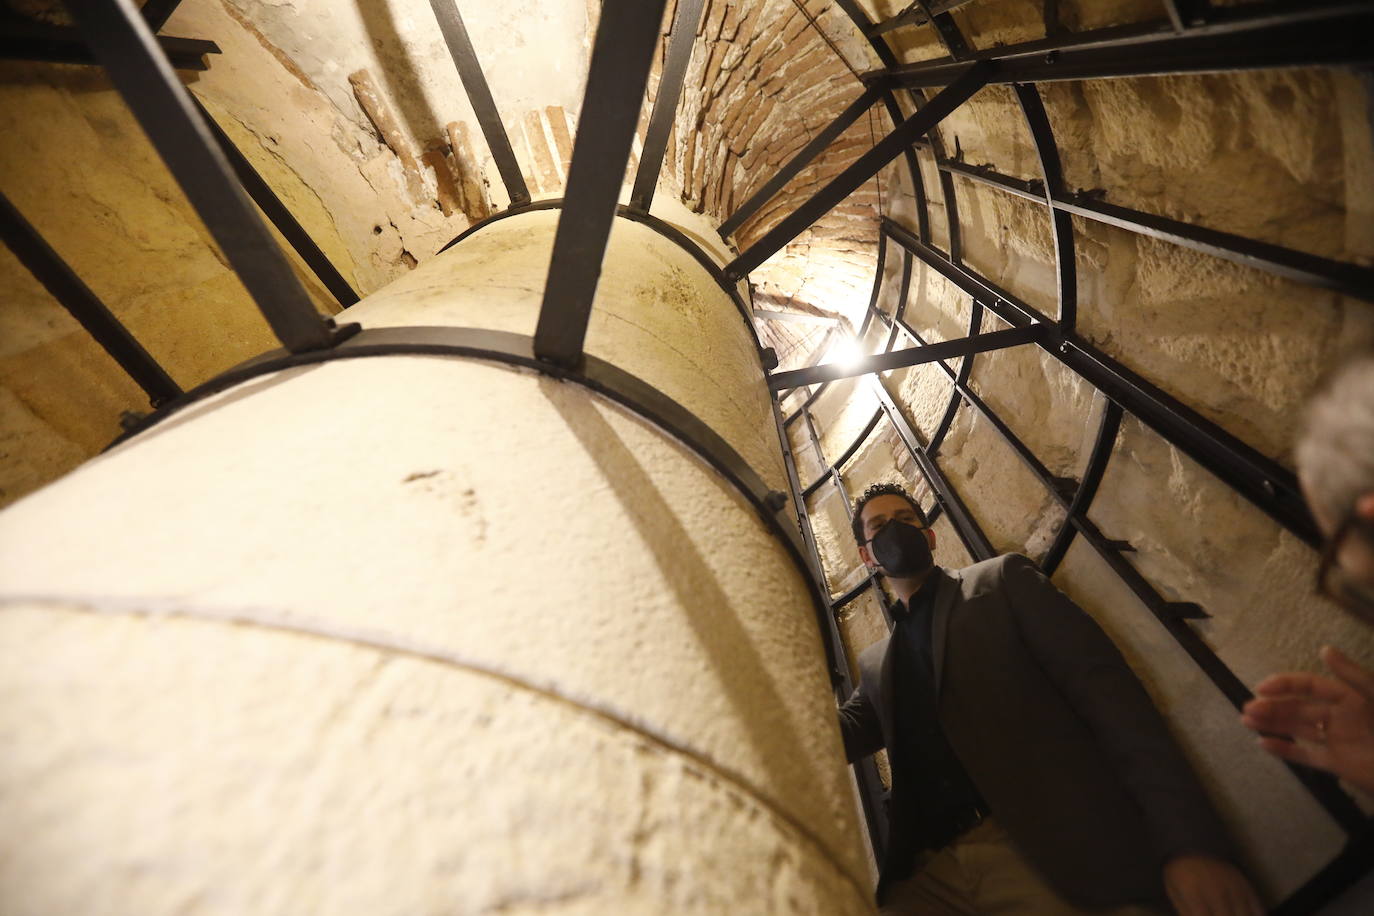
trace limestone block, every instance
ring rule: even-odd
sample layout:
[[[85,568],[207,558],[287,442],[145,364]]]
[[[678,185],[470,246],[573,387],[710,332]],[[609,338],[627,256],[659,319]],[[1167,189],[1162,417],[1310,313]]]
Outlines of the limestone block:
[[[1353,76],[1333,69],[1285,69],[1047,84],[1043,89],[1070,187],[1104,188],[1110,202],[1334,258],[1371,257],[1367,236],[1357,248],[1349,229],[1371,205],[1368,177],[1374,165],[1368,157],[1369,133],[1366,120],[1358,127],[1360,91]]]
[[[1099,422],[1100,397],[1093,387],[1039,346],[1032,344],[975,355],[969,385],[1009,428],[1055,476],[1080,477],[1089,456]],[[997,330],[1006,326],[998,320],[989,319],[985,330]]]
[[[1,808],[14,843],[0,863],[0,894],[9,912],[362,913],[830,913],[867,911],[867,894],[809,825],[770,804],[726,772],[625,722],[538,687],[457,661],[323,633],[304,634],[265,625],[142,615],[137,604],[119,612],[63,603],[31,602],[0,609],[0,731],[7,748]]]
[[[1043,550],[1062,518],[1062,513],[1044,488],[985,419],[969,407],[960,411],[940,452],[940,466],[981,526],[997,552],[1029,553],[1034,557]]]
[[[953,381],[936,365],[924,364],[893,371],[887,374],[884,385],[908,420],[927,443],[936,428],[954,394]],[[957,371],[957,361],[950,360],[950,366]]]
[[[977,47],[984,47],[1038,40],[1045,37],[1045,6],[1035,0],[1010,0],[999,4],[968,3],[951,11],[951,15],[964,36],[977,36]]]
[[[837,617],[845,651],[845,657],[852,675],[858,679],[858,658],[865,649],[889,635],[882,607],[875,592],[870,588],[843,608]]]
[[[1374,315],[1366,304],[1179,247],[1109,227],[1086,226],[1076,218],[1081,299],[1078,324],[1082,332],[1109,353],[1262,452],[1284,460],[1301,411],[1325,369],[1356,348],[1374,341]]]
[[[965,264],[1006,290],[1014,290],[1016,296],[1052,319],[1058,317],[1058,273],[1049,212],[1043,205],[1017,197],[955,175]]]
[[[807,499],[807,509],[831,596],[837,597],[845,592],[865,574],[852,531],[850,518],[845,508],[844,499],[833,485],[824,485]]]
[[[814,404],[817,425],[823,453],[828,464],[833,464],[854,442],[880,408],[869,378],[861,376],[834,382]]]
[[[936,564],[951,569],[959,569],[972,564],[975,560],[965,548],[947,514],[942,513],[932,525],[937,540],[933,552]]]
[[[787,490],[768,396],[752,339],[740,327],[744,320],[735,305],[691,255],[646,226],[619,218],[613,227],[588,329],[587,351],[653,384],[720,433],[775,490]],[[488,328],[532,335],[537,324],[559,210],[530,212],[495,222],[343,314],[342,320],[360,321],[364,326],[447,325]]]
[[[431,797],[427,784],[398,786],[395,802],[371,810],[387,767],[350,747],[341,748],[329,791],[366,793],[330,804],[324,788],[287,759],[265,774],[252,765],[188,769],[181,745],[164,738],[186,732],[185,713],[172,714],[148,749],[140,722],[143,692],[106,726],[101,686],[114,681],[156,695],[178,693],[143,680],[145,656],[199,677],[208,651],[168,652],[126,629],[57,639],[64,652],[106,652],[120,663],[88,666],[87,707],[62,703],[62,745],[43,737],[52,720],[32,706],[58,702],[48,678],[68,664],[31,648],[52,614],[11,613],[19,605],[76,607],[83,627],[106,625],[89,610],[136,616],[186,616],[328,634],[436,657],[632,728],[717,772],[783,820],[813,833],[843,892],[815,891],[786,855],[751,860],[777,880],[777,899],[864,913],[863,865],[812,608],[800,572],[742,497],[679,443],[574,385],[466,359],[381,357],[339,361],[265,377],[199,404],[11,507],[0,520],[0,581],[7,646],[25,645],[35,662],[9,671],[8,710],[44,761],[75,753],[121,788],[93,811],[80,848],[108,847],[92,872],[135,901],[164,874],[229,874],[175,863],[188,847],[176,823],[226,810],[225,788],[252,792],[256,827],[203,823],[208,834],[259,852],[263,819],[293,824],[264,866],[309,881],[359,866],[332,828],[336,812],[359,818],[386,848],[430,817],[408,799]],[[530,893],[581,899],[604,868],[631,869],[622,837],[644,827],[646,855],[683,856],[683,845],[657,835],[657,824],[676,823],[710,841],[684,873],[712,875],[715,851],[748,859],[714,843],[722,822],[667,777],[647,776],[663,803],[623,794],[642,779],[616,762],[585,766],[547,735],[566,732],[556,717],[517,731],[507,749],[446,743],[427,757],[401,743],[395,764],[430,759],[421,772],[505,773],[504,788],[481,788],[475,816],[463,798],[439,806],[445,831],[459,831],[470,816],[506,838],[491,849],[417,833],[430,862],[473,857],[472,874],[491,878],[478,912],[512,900],[512,882],[545,868],[543,817],[584,830],[583,806],[608,808],[607,843],[550,840],[568,865]],[[234,676],[259,694],[213,702],[214,716],[267,748],[317,748],[320,730],[301,726],[267,677]],[[84,770],[44,792],[15,770],[6,796],[77,809],[93,783]],[[130,820],[146,826],[159,866],[130,876],[118,842]],[[169,822],[140,801],[184,780],[195,798]],[[528,777],[563,766],[586,795],[552,804],[562,785]],[[284,884],[268,884],[258,909],[298,909]],[[725,885],[704,880],[683,907],[716,907]],[[338,680],[343,697],[358,695],[374,660]],[[182,887],[175,900],[210,908],[221,898]],[[314,676],[306,662],[297,682],[308,697],[330,679]],[[320,693],[321,717],[347,717],[348,707]],[[66,839],[36,851],[68,868]],[[265,709],[275,724],[238,720],[240,709]],[[383,869],[361,871],[360,882],[383,882]],[[522,856],[510,877],[493,863]],[[268,668],[294,679],[293,666],[273,660]],[[446,741],[423,724],[414,739]],[[20,875],[51,875],[26,860]],[[173,515],[153,515],[149,506],[177,507]],[[93,745],[97,733],[128,739]]]
[[[920,482],[915,479],[914,461],[888,421],[884,418],[855,456],[841,470],[850,492],[856,500],[869,485],[881,482],[902,482],[918,501],[922,501],[925,494]]]
[[[1090,515],[1109,537],[1125,539],[1135,547],[1132,562],[1171,599],[1198,602],[1213,616],[1193,624],[1242,680],[1251,685],[1276,670],[1295,668],[1319,669],[1316,652],[1324,644],[1342,645],[1355,657],[1374,663],[1374,634],[1313,593],[1317,554],[1286,533],[1258,510],[1136,420],[1127,418]]]

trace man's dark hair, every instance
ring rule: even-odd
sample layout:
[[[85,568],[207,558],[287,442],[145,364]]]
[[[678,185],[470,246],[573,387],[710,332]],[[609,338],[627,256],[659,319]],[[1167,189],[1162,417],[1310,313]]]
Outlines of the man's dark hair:
[[[928,520],[923,510],[913,497],[899,484],[887,482],[870,485],[864,492],[854,506],[852,522],[852,529],[856,542],[860,544],[864,543],[862,516],[863,511],[868,502],[879,496],[888,495],[902,496],[913,509],[923,525],[928,524]]]

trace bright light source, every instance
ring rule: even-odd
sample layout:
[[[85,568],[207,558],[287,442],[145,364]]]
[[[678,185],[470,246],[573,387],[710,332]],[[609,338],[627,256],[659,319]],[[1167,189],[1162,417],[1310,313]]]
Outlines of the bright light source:
[[[852,337],[845,337],[836,340],[828,349],[825,358],[822,362],[828,364],[838,364],[846,369],[856,367],[866,356],[856,339]]]

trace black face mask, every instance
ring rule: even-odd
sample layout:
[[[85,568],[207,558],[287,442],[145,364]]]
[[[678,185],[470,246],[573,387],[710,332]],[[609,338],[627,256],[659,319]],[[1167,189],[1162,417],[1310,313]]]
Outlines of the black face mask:
[[[885,524],[870,541],[870,549],[874,558],[882,567],[884,572],[890,577],[909,578],[922,574],[933,566],[933,557],[924,530],[893,519]]]

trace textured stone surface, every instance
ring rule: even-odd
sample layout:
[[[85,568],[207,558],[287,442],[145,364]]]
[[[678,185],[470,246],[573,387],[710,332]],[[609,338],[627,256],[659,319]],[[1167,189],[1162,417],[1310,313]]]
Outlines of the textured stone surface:
[[[1103,187],[1112,202],[1358,263],[1370,263],[1368,214],[1374,203],[1367,98],[1348,76],[1325,71],[1284,72],[1046,85],[1045,100],[1072,187]],[[1370,307],[1208,256],[1075,218],[1080,330],[1099,346],[1259,450],[1286,462],[1301,405],[1320,377],[1341,355],[1374,338]],[[1315,668],[1315,649],[1331,642],[1374,661],[1374,637],[1310,594],[1316,555],[1152,432],[1127,417],[1091,517],[1108,536],[1131,542],[1130,561],[1170,600],[1200,602],[1213,617],[1192,625],[1247,685],[1281,668]],[[1116,639],[1157,698],[1246,851],[1247,861],[1271,901],[1281,900],[1325,862],[1339,846],[1339,830],[1284,769],[1256,751],[1224,698],[1086,544],[1077,543],[1058,578]],[[1055,475],[1080,477],[1097,429],[1103,398],[1043,349],[1024,347],[975,356],[970,384]],[[940,464],[997,550],[1042,554],[1060,525],[1063,513],[988,422],[968,407],[960,410],[939,455]],[[1053,318],[1057,313],[1056,263],[1048,215],[1037,205],[955,175],[951,182],[966,264]],[[1014,96],[997,87],[979,93],[939,129],[946,153],[1022,178],[1039,178],[1039,165]],[[929,342],[968,333],[969,299],[938,275],[917,265],[904,315]],[[922,436],[931,435],[950,398],[949,380],[933,366],[891,372],[885,382]],[[955,13],[977,44],[1038,38],[1029,4],[973,4]],[[922,490],[919,471],[877,444],[854,460],[851,487],[893,475]],[[1066,5],[1064,22],[1088,29],[1158,16],[1151,4]],[[928,148],[917,151],[933,245],[948,249],[945,192]],[[887,211],[915,230],[918,201],[908,176],[893,173]],[[820,427],[842,429],[866,415],[865,403],[817,402]],[[946,517],[937,522],[940,563],[968,562]],[[886,312],[894,307],[901,270],[891,248],[878,301]],[[939,56],[925,38],[893,38],[904,60]],[[829,532],[832,577],[854,575],[837,533]],[[865,338],[870,351],[886,341],[880,329]],[[988,315],[983,332],[1005,327]]]
[[[398,357],[336,362],[258,380],[203,404],[9,508],[0,527],[0,587],[10,603],[35,595],[50,603],[259,619],[421,648],[606,714],[708,763],[815,842],[797,853],[820,881],[851,887],[840,911],[864,912],[863,865],[809,598],[797,569],[741,496],[680,445],[575,386],[465,360]],[[520,732],[536,742],[531,759],[498,748],[476,743],[440,753],[426,769],[478,769],[493,831],[515,810],[530,843],[545,843],[542,816],[579,830],[578,803],[623,809],[623,793],[640,780],[578,764],[587,801],[545,806],[538,750],[564,731],[558,715]],[[153,793],[164,780],[188,782],[199,799],[156,833],[165,852],[154,871],[173,871],[184,844],[176,824],[241,802],[222,769],[201,770],[170,740],[144,755],[140,720],[125,717],[107,752],[112,775]],[[92,678],[142,684],[144,646],[105,647],[101,619],[87,614],[62,640],[110,652],[121,664],[88,668]],[[41,749],[49,667],[35,660],[9,690],[45,698],[6,703],[10,734],[23,734]],[[270,814],[319,841],[309,848],[282,847],[286,872],[332,854],[329,807],[319,802]],[[620,843],[554,843],[568,858],[553,873],[590,877],[631,853]],[[126,819],[144,817],[135,798],[120,792],[84,842],[117,856]],[[81,776],[41,789],[15,769],[5,769],[6,796],[35,794],[60,807],[79,805],[89,781]],[[70,745],[47,746],[42,759],[95,752],[84,718],[105,716],[99,705],[64,707]],[[708,791],[679,815],[644,802],[645,817],[700,834],[720,801]],[[244,741],[275,746],[299,728],[286,701],[272,712],[276,727],[246,719]],[[434,802],[423,788],[400,789],[384,831],[408,829]],[[241,672],[216,718],[232,721],[263,704],[257,678]],[[96,872],[135,909],[153,909],[116,859],[102,858]],[[270,797],[290,798],[300,775],[287,759],[251,778]],[[381,761],[341,751],[339,779],[377,780]],[[748,859],[754,875],[789,884],[787,856]],[[6,645],[29,645],[22,634],[48,618],[41,613],[10,624]],[[471,873],[485,876],[517,846],[480,853]],[[257,849],[233,822],[201,828]],[[208,649],[177,654],[167,665],[198,670]],[[457,802],[434,815],[448,837],[451,818],[472,819]],[[471,838],[449,853],[453,840],[431,835],[436,856],[465,855]],[[381,861],[356,875],[363,886],[389,872]],[[305,690],[323,686],[308,669],[291,674]],[[563,894],[562,877],[526,892]],[[702,859],[690,873],[712,875],[714,859]],[[522,876],[542,869],[537,845]],[[393,750],[397,767],[415,760],[402,746]],[[148,506],[177,506],[173,517],[154,516]],[[356,668],[336,688],[358,689]],[[320,473],[328,465],[341,469],[333,482]],[[556,744],[559,761],[579,756]]]
[[[587,351],[652,383],[722,435],[774,489],[787,489],[769,398],[753,343],[738,308],[690,254],[644,225],[620,218],[614,224],[587,334]],[[544,210],[507,218],[480,230],[450,252],[434,259],[342,315],[367,327],[436,324],[486,328],[534,335],[559,211]]]
[[[191,86],[343,271],[367,293],[429,260],[480,208],[503,205],[505,196],[425,2],[400,0],[341,10],[323,0],[187,0],[169,31],[213,38],[226,50]],[[1049,84],[1041,88],[1071,188],[1101,189],[1107,201],[1360,264],[1374,259],[1374,158],[1367,85],[1344,71],[1317,69]],[[48,66],[0,71],[7,192],[177,378],[188,385],[272,344],[264,326],[116,98],[84,69]],[[1300,407],[1323,370],[1374,335],[1370,306],[1074,217],[1081,334],[1258,450],[1286,463]],[[1277,668],[1314,668],[1316,646],[1332,641],[1373,662],[1374,641],[1308,592],[1315,555],[1156,436],[1128,418],[1092,516],[1107,534],[1135,545],[1131,560],[1168,598],[1203,603],[1213,618],[1192,624],[1248,684]],[[726,260],[713,228],[861,91],[851,73],[879,63],[833,3],[786,0],[743,5],[709,0],[701,22],[654,212],[680,199],[696,214],[669,217]],[[1274,902],[1322,863],[1338,842],[1329,823],[1284,771],[1256,753],[1215,691],[1083,544],[1076,545],[1059,578],[1111,631],[1171,716]],[[0,494],[7,501],[65,471],[110,440],[119,411],[142,407],[141,394],[5,254],[0,266],[9,294],[0,313]],[[569,0],[463,9],[530,188],[538,197],[561,193],[598,3]],[[900,159],[751,275],[756,305],[838,318],[841,334],[858,328],[872,289],[879,212],[916,229],[919,197]],[[717,356],[694,323],[738,320],[687,265],[676,296],[657,298],[665,323],[634,328],[603,299],[592,326],[591,351],[644,368],[677,359],[661,386],[712,421],[771,480],[781,480],[775,457],[765,457],[773,424],[737,379],[711,378]],[[957,211],[964,261],[1049,315],[1056,314],[1056,276],[1047,215],[1037,205],[935,170],[929,147],[916,150],[931,244],[950,251],[946,212]],[[1029,347],[975,357],[971,385],[1055,474],[1080,475],[1103,400],[1048,353]],[[962,409],[940,460],[997,547],[1039,554],[1058,523],[1053,505],[988,423]],[[1039,178],[1039,164],[1012,91],[988,86],[938,129],[944,154],[1023,178]],[[745,248],[892,127],[879,106],[734,235]],[[978,49],[1044,36],[1043,3],[965,3],[952,16]],[[928,341],[968,333],[968,297],[918,263],[905,315]],[[833,591],[862,576],[841,503],[829,483],[816,494],[816,534]],[[930,436],[950,400],[950,382],[935,366],[890,372],[885,382],[921,435]],[[904,479],[931,501],[909,456],[884,423],[842,472],[851,494],[876,479]],[[1058,24],[1077,31],[1164,18],[1157,0],[1061,0]],[[825,325],[759,322],[787,369],[816,360],[835,340]],[[818,401],[816,421],[831,459],[871,414],[871,402],[839,396],[850,384]],[[933,28],[913,25],[886,36],[901,61],[944,56]],[[532,311],[485,309],[451,305],[465,323],[529,330]],[[961,566],[968,559],[946,516],[936,522],[938,561]],[[789,430],[803,483],[824,468],[796,424]],[[878,303],[892,313],[901,253],[890,245]],[[381,132],[347,78],[362,71],[374,85]],[[906,9],[906,0],[861,0],[875,21]],[[657,265],[645,250],[640,267],[675,277],[671,252]],[[540,279],[508,292],[527,304],[538,300]],[[863,341],[871,352],[888,336],[876,324]],[[306,279],[324,310],[330,299]]]
[[[7,912],[358,913],[716,913],[731,910],[778,914],[864,912],[864,898],[812,832],[715,766],[555,693],[469,666],[259,626],[102,614],[75,605],[33,603],[0,609],[0,735],[7,747],[0,807],[11,836],[24,836],[0,862],[0,894]],[[502,791],[520,773],[522,792]]]

